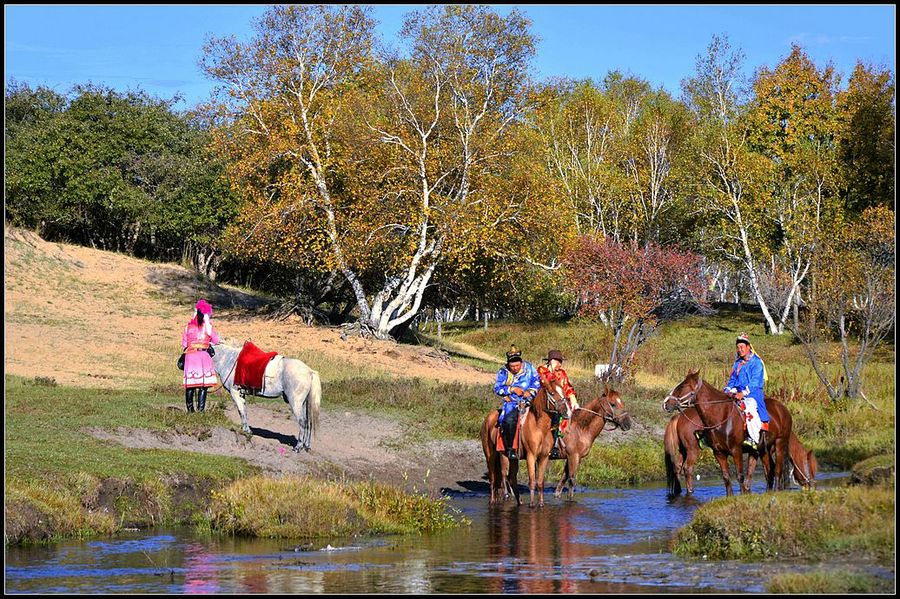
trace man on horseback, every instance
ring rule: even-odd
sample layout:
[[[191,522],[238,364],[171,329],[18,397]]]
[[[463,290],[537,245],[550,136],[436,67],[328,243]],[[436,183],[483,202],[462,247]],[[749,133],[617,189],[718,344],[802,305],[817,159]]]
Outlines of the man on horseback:
[[[563,397],[558,397],[556,391],[552,395],[551,404],[557,405],[557,412],[552,416],[552,427],[555,432],[554,444],[550,456],[551,460],[562,457],[558,445],[566,431],[569,419],[574,411],[579,408],[575,391],[568,379],[568,375],[562,367],[563,356],[560,350],[550,350],[545,361],[548,365],[542,365],[537,369],[540,380],[548,389],[559,388]],[[559,410],[565,407],[565,415],[561,416]],[[565,406],[558,406],[557,400],[562,400]]]
[[[505,367],[501,368],[498,372],[494,388],[495,393],[504,398],[500,411],[498,424],[501,428],[504,444],[507,449],[507,456],[511,459],[518,460],[516,450],[513,446],[519,419],[519,401],[524,402],[527,407],[529,401],[533,399],[540,387],[540,381],[534,367],[531,363],[522,360],[521,352],[513,345],[510,351],[506,353],[507,362]]]
[[[746,334],[742,332],[736,339],[737,356],[729,379],[724,389],[726,395],[742,402],[746,420],[746,430],[748,438],[743,443],[756,451],[760,440],[760,432],[768,429],[769,415],[766,409],[763,390],[766,378],[765,366],[762,360],[754,351]]]

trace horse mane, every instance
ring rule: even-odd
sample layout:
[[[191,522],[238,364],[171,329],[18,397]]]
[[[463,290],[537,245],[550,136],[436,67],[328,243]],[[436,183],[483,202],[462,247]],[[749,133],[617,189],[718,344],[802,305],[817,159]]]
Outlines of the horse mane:
[[[548,405],[547,392],[545,388],[541,385],[533,400],[531,402],[532,408],[535,412],[539,414],[543,412],[547,409]]]

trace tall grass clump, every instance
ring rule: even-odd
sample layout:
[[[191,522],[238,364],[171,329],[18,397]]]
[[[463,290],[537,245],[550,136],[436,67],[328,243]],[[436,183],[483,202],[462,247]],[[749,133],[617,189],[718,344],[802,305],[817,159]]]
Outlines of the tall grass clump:
[[[809,492],[770,493],[758,495],[745,495],[715,499],[700,507],[689,524],[678,531],[674,543],[674,552],[679,555],[697,557],[702,555],[712,559],[765,559],[779,557],[801,557],[818,558],[831,554],[851,553],[869,555],[883,562],[892,561],[895,543],[893,527],[885,525],[893,521],[895,501],[893,488],[884,486],[874,488],[848,487]]]
[[[4,506],[5,524],[5,544],[17,544],[53,541],[65,538],[84,538],[93,536],[113,534],[119,527],[115,514],[100,511],[93,511],[84,508],[81,495],[72,487],[30,483],[14,482],[6,485]]]
[[[371,482],[363,483],[323,482],[304,477],[288,476],[276,479],[260,475],[235,481],[220,491],[214,492],[209,512],[210,529],[227,534],[279,538],[308,538],[387,533],[417,533],[452,527],[456,523],[448,511],[446,498],[435,500],[423,495],[408,494],[396,488]]]
[[[773,577],[766,586],[767,592],[782,594],[829,594],[864,593],[877,593],[892,592],[894,588],[893,581],[844,570],[830,571],[821,570],[808,573],[794,573],[780,574]]]

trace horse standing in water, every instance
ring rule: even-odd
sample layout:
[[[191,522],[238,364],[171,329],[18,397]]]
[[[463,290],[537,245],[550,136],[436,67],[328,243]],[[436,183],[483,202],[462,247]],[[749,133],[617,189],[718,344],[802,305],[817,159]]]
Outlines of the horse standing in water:
[[[317,372],[298,359],[284,357],[275,365],[272,373],[265,377],[272,382],[259,392],[251,393],[257,396],[274,398],[281,397],[288,403],[299,428],[294,451],[299,452],[301,448],[310,451],[312,433],[317,430],[321,395],[321,382]],[[213,346],[215,351],[212,359],[222,385],[230,394],[241,417],[243,432],[251,432],[248,421],[244,396],[249,393],[234,386],[234,378],[237,360],[242,349],[221,343]]]
[[[728,497],[733,494],[728,462],[729,455],[734,462],[741,492],[749,494],[752,475],[757,463],[757,456],[761,456],[766,473],[768,490],[784,488],[784,467],[788,449],[792,423],[791,416],[783,404],[771,398],[767,399],[766,405],[770,415],[769,431],[761,434],[759,452],[750,451],[747,470],[743,469],[743,453],[744,427],[743,416],[734,399],[702,380],[698,371],[689,372],[685,379],[664,399],[663,407],[668,412],[694,407],[707,434],[715,457],[720,467]]]
[[[624,407],[619,393],[606,387],[603,395],[591,401],[575,410],[569,422],[565,437],[565,447],[566,459],[563,476],[555,492],[556,497],[560,497],[565,484],[569,485],[568,492],[569,500],[573,499],[577,472],[581,461],[589,452],[596,438],[604,429],[607,423],[626,431],[631,428],[631,419]]]
[[[491,490],[490,505],[499,502],[501,492],[504,499],[508,498],[511,492],[515,498],[517,505],[522,505],[518,489],[517,479],[519,464],[518,460],[511,460],[501,452],[496,449],[497,437],[501,434],[501,430],[497,423],[499,416],[499,410],[493,409],[486,417],[481,428],[480,435],[483,451],[486,459]]]
[[[664,436],[665,459],[667,476],[667,497],[671,499],[681,494],[682,488],[679,477],[683,476],[685,480],[686,496],[693,494],[694,476],[694,467],[701,452],[701,448],[694,433],[705,430],[695,408],[685,408],[682,412],[673,416],[668,423]],[[788,479],[792,476],[803,489],[815,488],[815,479],[817,463],[812,451],[805,448],[792,431],[789,444]],[[703,443],[710,444],[709,438],[705,438]]]
[[[551,402],[554,407],[553,411],[558,412],[557,405],[564,405],[563,392],[559,385],[547,382],[542,379],[542,384],[526,413],[522,421],[519,441],[520,447],[525,453],[528,469],[530,497],[529,507],[534,507],[535,491],[539,493],[539,507],[543,507],[544,480],[554,439],[551,427],[550,406]],[[554,391],[560,399],[556,400],[550,396]],[[548,385],[552,384],[553,388],[548,389]]]

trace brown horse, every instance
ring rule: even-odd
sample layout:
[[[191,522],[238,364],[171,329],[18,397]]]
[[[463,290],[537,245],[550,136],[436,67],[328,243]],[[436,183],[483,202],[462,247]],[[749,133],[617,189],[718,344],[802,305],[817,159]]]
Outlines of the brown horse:
[[[549,389],[550,394],[556,392],[557,399],[549,395],[546,385],[553,385],[542,380],[542,385],[525,414],[522,421],[519,440],[520,452],[524,451],[526,458],[528,470],[530,498],[529,506],[534,508],[535,490],[539,495],[539,508],[544,506],[543,494],[544,488],[544,480],[554,439],[551,427],[551,411],[565,411],[562,389],[555,385],[555,389]]]
[[[694,466],[700,454],[701,449],[694,433],[704,429],[695,408],[685,408],[683,412],[673,416],[667,426],[664,436],[665,457],[667,476],[668,497],[672,498],[681,494],[682,488],[678,476],[684,476],[687,496],[693,494],[694,474]],[[799,485],[805,489],[814,488],[817,463],[812,451],[807,450],[792,431],[789,444],[789,457],[788,468]]]
[[[604,429],[606,423],[611,423],[614,428],[620,428],[627,431],[631,428],[631,419],[624,407],[619,393],[606,387],[603,395],[592,400],[575,411],[570,421],[564,438],[566,458],[563,476],[555,492],[556,497],[561,497],[564,486],[568,483],[568,499],[573,499],[577,473],[580,462],[589,452],[596,438]]]
[[[761,435],[759,452],[750,451],[747,469],[743,468],[743,443],[744,435],[743,416],[737,406],[736,401],[702,380],[698,371],[692,371],[664,400],[664,407],[668,413],[694,406],[707,434],[715,457],[719,463],[728,497],[733,494],[728,462],[729,455],[734,463],[742,493],[749,493],[752,475],[759,455],[762,459],[767,479],[767,488],[771,490],[785,487],[784,473],[785,459],[787,455],[792,423],[791,415],[783,405],[770,397],[766,404],[770,416],[769,431]]]
[[[700,454],[700,447],[693,433],[703,428],[696,410],[689,407],[671,418],[666,428],[664,435],[665,458],[667,477],[667,496],[671,498],[681,494],[681,486],[678,475],[684,475],[685,479],[686,495],[691,495],[693,491],[693,478],[694,466]]]
[[[807,450],[800,441],[796,434],[792,432],[790,438],[789,446],[790,462],[788,468],[796,481],[804,489],[815,489],[815,478],[817,470],[817,462],[812,450]]]
[[[521,505],[517,482],[518,468],[518,460],[510,460],[506,455],[496,450],[497,437],[502,431],[497,425],[500,411],[494,409],[486,417],[481,428],[480,435],[484,454],[486,459],[491,490],[490,504],[492,505],[498,502],[502,492],[504,500],[509,498],[510,490],[516,499],[517,505]]]

